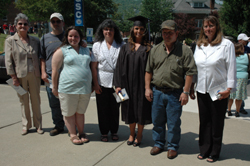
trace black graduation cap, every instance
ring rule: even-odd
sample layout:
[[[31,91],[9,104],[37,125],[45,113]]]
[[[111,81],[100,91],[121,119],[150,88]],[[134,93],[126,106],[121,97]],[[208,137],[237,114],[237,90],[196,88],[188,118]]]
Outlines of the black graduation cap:
[[[142,26],[146,28],[146,23],[149,23],[148,25],[149,35],[149,39],[150,41],[150,22],[151,20],[145,17],[141,16],[137,16],[127,19],[130,21],[134,21],[134,26]]]
[[[134,26],[142,26],[146,27],[146,23],[151,20],[149,20],[149,19],[142,16],[137,16],[130,18],[127,20],[134,21]]]

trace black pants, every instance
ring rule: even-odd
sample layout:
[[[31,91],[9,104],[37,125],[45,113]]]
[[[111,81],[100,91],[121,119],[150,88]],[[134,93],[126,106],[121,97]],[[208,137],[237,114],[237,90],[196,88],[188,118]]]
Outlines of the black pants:
[[[198,105],[199,109],[199,118],[200,122],[199,137],[199,144],[200,152],[202,155],[209,156],[219,157],[221,149],[223,133],[225,115],[227,107],[228,99],[224,99],[220,100],[212,101],[209,94],[208,93],[204,94],[197,92]]]
[[[109,88],[101,87],[102,89],[102,93],[100,94],[96,94],[96,98],[98,114],[99,128],[102,135],[107,135],[109,132],[109,130],[112,134],[117,133],[119,126],[119,107],[121,105],[117,103],[113,95],[114,92],[113,88]]]

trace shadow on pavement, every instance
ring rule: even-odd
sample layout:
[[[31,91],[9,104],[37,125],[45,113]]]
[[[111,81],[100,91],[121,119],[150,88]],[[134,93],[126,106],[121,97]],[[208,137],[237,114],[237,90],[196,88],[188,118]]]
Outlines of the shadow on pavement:
[[[236,143],[234,144],[223,144],[222,147],[222,152],[220,158],[220,160],[235,159],[247,161],[250,161],[250,153],[249,155],[250,149],[250,145],[244,144],[240,144]]]

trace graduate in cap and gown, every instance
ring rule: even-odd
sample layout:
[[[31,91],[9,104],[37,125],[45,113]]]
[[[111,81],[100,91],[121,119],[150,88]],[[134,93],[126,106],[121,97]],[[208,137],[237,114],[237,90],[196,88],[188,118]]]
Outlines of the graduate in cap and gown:
[[[142,16],[138,16],[128,19],[129,20],[135,22],[130,32],[130,36],[127,44],[123,45],[121,48],[117,62],[116,68],[114,74],[114,81],[113,83],[116,88],[117,95],[121,89],[125,88],[129,97],[129,99],[121,103],[122,121],[129,125],[130,129],[130,135],[127,144],[135,147],[140,145],[142,140],[142,134],[144,125],[152,123],[151,116],[151,104],[145,97],[145,71],[147,60],[151,46],[149,42],[149,37],[148,32],[146,26],[148,19]],[[136,123],[138,128],[137,135],[135,131]]]

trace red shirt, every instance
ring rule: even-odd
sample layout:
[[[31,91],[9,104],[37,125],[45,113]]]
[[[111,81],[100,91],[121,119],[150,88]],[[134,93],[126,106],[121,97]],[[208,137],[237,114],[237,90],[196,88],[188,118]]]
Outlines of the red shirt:
[[[3,25],[3,29],[5,29],[9,27],[7,26],[9,25],[5,24]]]
[[[10,26],[9,28],[10,32],[15,32],[15,30],[14,26]]]

